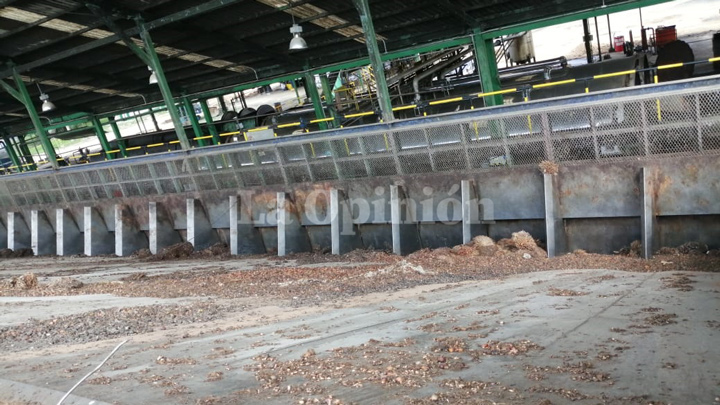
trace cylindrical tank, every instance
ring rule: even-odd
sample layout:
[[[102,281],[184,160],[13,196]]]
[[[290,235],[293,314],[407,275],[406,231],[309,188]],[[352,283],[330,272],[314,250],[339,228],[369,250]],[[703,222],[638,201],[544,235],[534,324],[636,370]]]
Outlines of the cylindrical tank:
[[[509,49],[509,55],[512,62],[520,64],[530,62],[535,59],[533,40],[531,31],[526,31],[524,34],[514,39]]]
[[[676,25],[671,25],[673,26],[658,27],[655,32],[656,38],[656,47],[660,48],[671,42],[677,40]]]
[[[615,36],[614,39],[614,48],[615,52],[624,52],[624,47],[625,41],[624,36],[620,35],[622,36]]]

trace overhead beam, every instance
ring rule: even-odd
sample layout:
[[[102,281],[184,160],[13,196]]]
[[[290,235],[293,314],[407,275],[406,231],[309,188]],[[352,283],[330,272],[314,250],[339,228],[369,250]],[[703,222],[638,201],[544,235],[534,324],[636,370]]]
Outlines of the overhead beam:
[[[505,27],[485,30],[482,35],[486,38],[494,38],[518,33],[531,30],[589,18],[631,10],[669,2],[674,0],[633,0],[617,4],[609,5],[603,8],[599,6],[589,9],[565,14],[561,16],[540,19],[530,22],[509,25]]]
[[[226,7],[245,0],[212,0],[203,4],[186,9],[152,21],[145,24],[145,29],[149,31],[163,26],[185,20],[191,18]],[[115,34],[114,35],[104,38],[70,49],[27,63],[18,65],[15,69],[20,73],[82,53],[122,40],[119,35]],[[131,37],[140,34],[141,30],[138,26],[124,31],[126,35]],[[7,77],[12,75],[12,70],[8,69],[0,73],[0,78]]]
[[[454,15],[461,19],[469,29],[474,29],[480,27],[480,22],[476,19],[464,11],[459,8],[459,4],[454,4],[448,0],[436,0],[437,5],[442,7],[444,10],[448,10]]]

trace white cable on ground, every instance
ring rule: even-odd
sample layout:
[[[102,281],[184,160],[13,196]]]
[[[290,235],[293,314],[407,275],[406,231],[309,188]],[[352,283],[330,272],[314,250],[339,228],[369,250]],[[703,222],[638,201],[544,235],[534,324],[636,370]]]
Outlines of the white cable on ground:
[[[85,380],[102,367],[117,351],[121,346],[128,342],[128,340],[124,340],[116,346],[100,364],[94,369],[86,375],[73,386],[59,401],[56,405],[61,405],[68,396]]]

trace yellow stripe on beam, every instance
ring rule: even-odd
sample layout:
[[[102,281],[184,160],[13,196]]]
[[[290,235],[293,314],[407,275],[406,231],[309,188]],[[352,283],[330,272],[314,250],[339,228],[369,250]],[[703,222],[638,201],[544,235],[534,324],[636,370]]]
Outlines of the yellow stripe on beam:
[[[234,132],[222,133],[218,135],[221,137],[230,136],[240,134],[240,132],[238,131]]]
[[[193,138],[193,140],[201,140],[208,139],[212,138],[212,135],[207,135],[209,136],[205,136],[197,137]]]
[[[106,152],[107,154],[118,153],[121,151],[118,149],[114,150],[111,150]]]
[[[302,124],[299,122],[295,122],[291,123],[283,124],[277,126],[278,129],[282,128],[286,128],[295,126],[299,126]]]
[[[636,69],[631,69],[633,70],[629,70],[617,72],[598,75],[593,76],[593,79],[599,79],[611,77],[621,76],[636,73]]]
[[[319,119],[311,120],[310,123],[316,123],[332,121],[335,119],[333,118],[321,118],[323,119]]]
[[[126,148],[126,152],[127,151],[137,150],[142,148],[141,146],[138,146],[134,147]]]
[[[714,57],[709,59],[708,58],[708,62],[720,62],[720,57]]]
[[[181,142],[179,140],[176,140],[168,142],[168,144],[177,144]]]
[[[657,66],[658,71],[659,70],[675,68],[684,66],[684,63],[680,62],[682,63],[678,63],[663,65]]]
[[[364,116],[373,115],[376,113],[373,111],[368,111],[370,112],[365,112],[352,114],[344,115],[344,118],[352,118]]]
[[[163,146],[166,144],[164,143],[155,143],[157,144],[152,144],[146,145],[147,148],[151,148],[156,147]]]
[[[99,156],[102,154],[100,153],[92,153],[90,154],[86,155],[88,156]]]
[[[269,129],[268,125],[263,127],[259,127],[251,129],[250,129],[246,132],[254,132],[261,131]]]
[[[417,107],[416,103],[411,105],[403,106],[393,108],[392,111],[400,111],[404,110],[413,109]]]
[[[463,97],[458,97],[449,99],[441,100],[440,100],[429,102],[429,105],[437,105],[442,104],[455,102],[462,101],[463,99]]]
[[[565,80],[553,82],[538,84],[532,86],[534,89],[555,86],[557,85],[568,84],[576,82],[576,79],[567,79],[569,80]]]
[[[480,93],[476,96],[480,97],[483,97],[497,95],[505,94],[515,92],[518,90],[515,88],[511,88],[513,89],[509,89],[496,91],[485,93]]]

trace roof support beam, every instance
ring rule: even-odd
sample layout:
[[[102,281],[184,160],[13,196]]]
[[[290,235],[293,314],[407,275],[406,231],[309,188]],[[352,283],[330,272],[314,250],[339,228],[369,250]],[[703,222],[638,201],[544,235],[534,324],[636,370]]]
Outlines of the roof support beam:
[[[492,38],[483,38],[482,34],[478,32],[473,35],[474,51],[477,70],[480,77],[483,93],[489,93],[495,91],[500,90],[500,81],[495,56],[495,50]],[[484,99],[486,105],[491,106],[503,104],[502,96],[495,95]]]
[[[146,58],[149,65],[157,77],[157,82],[170,115],[180,144],[183,150],[189,150],[191,146],[188,139],[170,88],[167,81],[159,59],[154,47],[152,40],[143,22],[138,19],[138,24],[140,28],[140,35],[144,44],[144,51],[138,48],[130,48],[139,55],[144,62]]]
[[[58,162],[56,158],[56,154],[53,146],[48,137],[47,131],[43,126],[39,116],[26,87],[18,72],[13,67],[12,74],[17,90],[2,80],[0,80],[0,86],[11,95],[23,104],[24,104],[32,122],[38,137],[45,152],[48,161],[54,169],[58,169]]]
[[[450,0],[437,0],[437,4],[446,10],[449,10],[452,14],[456,16],[465,22],[466,26],[470,29],[475,29],[480,27],[480,22],[476,19],[464,11],[458,8],[459,7],[457,4],[453,4]]]
[[[376,83],[377,95],[382,117],[385,122],[389,122],[394,120],[394,116],[386,78],[383,63],[378,45],[368,0],[353,0],[359,14],[364,33],[370,61],[375,78]]]
[[[488,30],[482,33],[483,37],[488,38],[494,38],[526,31],[580,20],[593,17],[646,7],[658,4],[669,2],[674,0],[630,0],[625,2],[604,7],[597,6],[591,9],[568,13],[557,17],[539,19],[532,22],[528,22],[512,25],[502,28]]]

